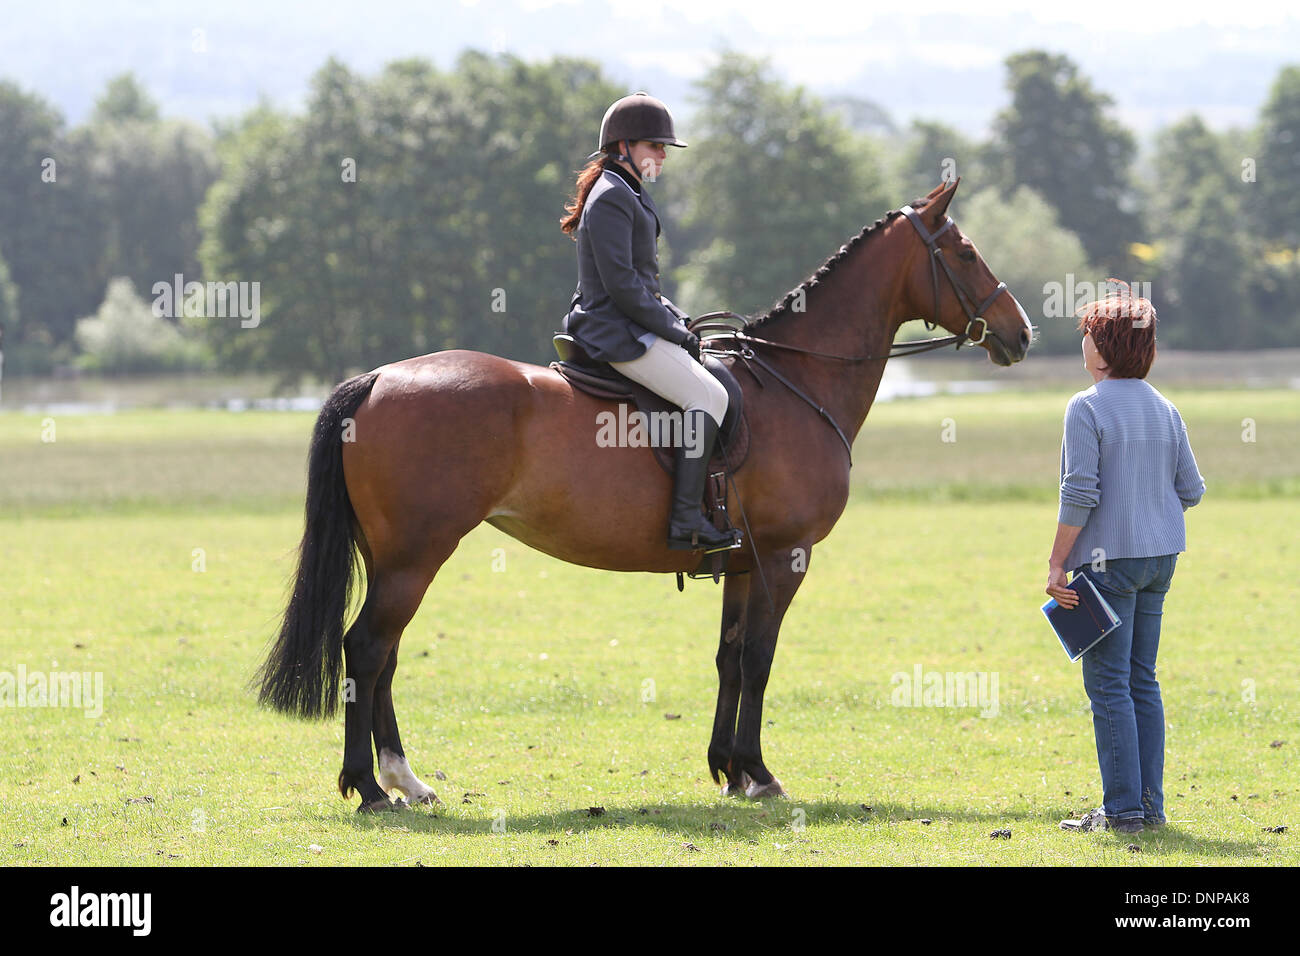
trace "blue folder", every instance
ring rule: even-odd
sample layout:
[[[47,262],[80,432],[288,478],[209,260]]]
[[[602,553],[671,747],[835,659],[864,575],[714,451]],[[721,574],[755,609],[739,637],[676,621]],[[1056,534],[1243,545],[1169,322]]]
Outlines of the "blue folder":
[[[1086,651],[1092,648],[1120,624],[1120,618],[1091,581],[1084,574],[1076,574],[1066,587],[1079,593],[1080,600],[1076,607],[1068,609],[1062,606],[1053,597],[1040,608],[1060,640],[1062,646],[1072,662],[1078,661]]]

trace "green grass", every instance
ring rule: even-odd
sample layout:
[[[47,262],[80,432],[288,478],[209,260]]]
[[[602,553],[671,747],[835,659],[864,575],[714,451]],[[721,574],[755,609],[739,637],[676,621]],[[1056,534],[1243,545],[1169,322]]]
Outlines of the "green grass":
[[[157,509],[226,508],[242,512],[290,509],[301,506],[307,443],[314,416],[298,413],[194,411],[135,411],[105,416],[0,415],[0,514],[74,515],[97,511],[144,513]],[[1073,388],[1051,392],[1009,392],[975,396],[948,396],[883,403],[873,409],[855,445],[854,492],[870,500],[924,501],[1054,501],[1057,489],[1063,408]],[[1300,497],[1300,401],[1294,391],[1280,389],[1195,391],[1166,390],[1179,406],[1213,498]],[[1243,419],[1254,421],[1254,442],[1243,441]]]
[[[0,863],[107,865],[459,863],[1298,865],[1300,667],[1291,620],[1300,598],[1291,568],[1300,509],[1294,392],[1175,393],[1212,492],[1188,516],[1189,542],[1166,606],[1160,668],[1168,727],[1166,786],[1171,828],[1136,838],[1059,832],[1056,821],[1101,802],[1091,722],[1077,666],[1068,663],[1038,614],[1051,538],[1063,392],[897,402],[875,408],[856,450],[855,496],[834,534],[814,550],[808,579],[786,619],[766,699],[763,755],[792,798],[751,803],[718,797],[704,761],[714,701],[718,587],[695,581],[679,596],[670,576],[608,574],[558,563],[484,526],[462,542],[406,633],[393,694],[412,766],[446,804],[364,819],[333,790],[342,752],[342,720],[307,724],[259,710],[245,687],[275,626],[301,525],[301,481],[309,415],[164,412],[59,419],[56,443],[40,444],[40,417],[0,415],[0,670],[102,672],[104,713],[96,719],[69,708],[0,708]],[[998,674],[997,715],[969,708],[893,707],[891,676],[923,669]],[[1240,419],[1256,418],[1258,442],[1240,442]],[[957,443],[940,442],[942,418],[957,421]],[[505,548],[505,571],[494,571],[494,548]],[[590,609],[573,615],[575,593]]]
[[[873,408],[855,446],[854,486],[875,498],[910,500],[1028,500],[1050,502],[1057,495],[1064,407],[1074,388],[1057,392],[1004,392],[978,396],[945,396],[887,403]],[[1180,408],[1200,470],[1213,497],[1300,497],[1300,393],[1282,389],[1194,391],[1165,388],[1161,391]],[[1254,441],[1244,441],[1244,420],[1254,422]]]

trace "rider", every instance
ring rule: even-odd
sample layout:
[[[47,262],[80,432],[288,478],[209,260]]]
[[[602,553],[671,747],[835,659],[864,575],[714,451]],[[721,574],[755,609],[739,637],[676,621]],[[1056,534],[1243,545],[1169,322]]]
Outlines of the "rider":
[[[671,115],[664,103],[642,91],[619,99],[608,108],[601,123],[598,149],[578,176],[576,192],[560,225],[577,243],[579,283],[563,328],[596,360],[608,362],[617,371],[683,409],[682,442],[674,450],[675,468],[668,537],[669,549],[717,551],[738,545],[739,531],[720,531],[704,519],[700,507],[710,456],[728,404],[727,390],[702,366],[700,340],[684,323],[690,317],[660,293],[657,255],[660,220],[645,183],[657,179],[666,156],[665,145],[688,146],[675,136]]]

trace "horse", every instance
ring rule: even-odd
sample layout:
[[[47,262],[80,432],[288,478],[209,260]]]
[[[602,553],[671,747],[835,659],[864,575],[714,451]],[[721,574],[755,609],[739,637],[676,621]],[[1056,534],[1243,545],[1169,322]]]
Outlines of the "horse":
[[[401,637],[436,575],[465,535],[485,521],[521,542],[565,562],[611,571],[669,573],[695,570],[702,555],[667,548],[666,529],[671,480],[646,447],[597,447],[595,422],[610,402],[577,390],[555,370],[473,351],[449,350],[391,363],[338,384],[319,412],[309,450],[305,524],[293,587],[278,634],[253,682],[261,704],[308,719],[334,716],[344,687],[345,739],[338,789],[345,799],[357,791],[362,813],[436,801],[435,791],[413,774],[400,739],[391,691]],[[960,180],[945,183],[861,230],[765,314],[705,341],[740,367],[750,456],[731,481],[745,518],[746,540],[732,558],[723,585],[716,710],[707,756],[710,774],[724,792],[758,799],[786,794],[761,752],[763,698],[782,621],[807,571],[813,547],[831,532],[849,500],[851,447],[873,403],[894,338],[902,323],[920,317],[954,334],[930,342],[980,345],[1000,367],[1023,359],[1034,334],[1024,310],[946,213]],[[359,578],[359,552],[367,585],[356,620],[343,629]]]

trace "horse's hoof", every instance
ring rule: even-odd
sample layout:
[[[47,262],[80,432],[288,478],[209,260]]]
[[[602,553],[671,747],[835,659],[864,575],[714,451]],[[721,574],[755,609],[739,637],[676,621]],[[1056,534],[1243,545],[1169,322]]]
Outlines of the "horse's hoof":
[[[746,773],[742,771],[735,782],[728,778],[727,783],[723,785],[721,792],[724,797],[743,797],[747,795],[747,791],[753,784],[752,778]]]
[[[771,797],[789,797],[777,778],[773,777],[769,784],[761,785],[751,781],[744,794],[750,799],[759,800]]]
[[[410,799],[409,805],[413,806],[420,805],[432,805],[436,803],[441,804],[441,801],[432,790],[427,793]]]
[[[397,808],[388,798],[384,797],[368,802],[364,802],[357,808],[357,812],[365,814],[373,813],[388,812],[394,811]]]

